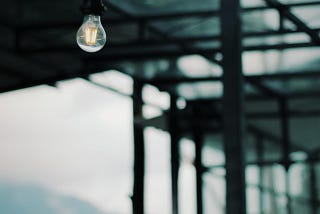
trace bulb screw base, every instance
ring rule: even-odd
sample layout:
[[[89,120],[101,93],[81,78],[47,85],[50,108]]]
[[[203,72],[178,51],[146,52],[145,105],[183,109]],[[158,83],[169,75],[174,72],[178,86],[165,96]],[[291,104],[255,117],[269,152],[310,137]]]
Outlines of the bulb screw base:
[[[107,9],[107,7],[105,5],[103,0],[84,0],[84,1],[81,7],[80,8],[81,12],[85,15],[90,15],[88,14],[102,16],[103,14]]]

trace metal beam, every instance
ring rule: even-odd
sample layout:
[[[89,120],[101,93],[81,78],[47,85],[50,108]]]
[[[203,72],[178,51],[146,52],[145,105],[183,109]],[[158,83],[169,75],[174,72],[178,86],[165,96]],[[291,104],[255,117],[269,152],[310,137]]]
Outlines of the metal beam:
[[[273,160],[255,161],[246,162],[245,165],[246,166],[255,166],[268,167],[276,165],[280,165],[284,166],[285,165],[287,161],[283,159],[273,159]],[[307,164],[316,163],[320,163],[320,158],[318,157],[312,157],[314,158],[310,158],[303,160],[291,160],[288,162],[292,165],[297,164]],[[204,168],[206,171],[211,170],[213,170],[217,168],[224,168],[227,166],[222,164],[221,164],[219,165],[214,165],[204,166]]]
[[[159,48],[146,51],[138,51],[138,46],[136,50],[132,48],[130,50],[126,49],[119,49],[115,48],[114,50],[110,49],[112,48],[103,50],[98,53],[90,54],[84,53],[79,51],[81,50],[76,51],[80,57],[90,62],[105,61],[103,62],[126,61],[134,60],[136,61],[140,60],[153,59],[168,59],[172,58],[175,59],[178,57],[189,55],[195,55],[195,54],[207,56],[212,56],[216,53],[222,50],[218,48],[197,48],[199,47],[188,48],[187,50],[175,49],[164,50]],[[293,48],[298,48],[315,47],[313,43],[306,42],[306,43],[279,44],[271,45],[260,45],[248,46],[243,48],[244,51],[254,51],[277,50],[281,50]]]
[[[257,81],[253,79],[247,79],[247,83],[248,82],[259,90],[264,94],[267,96],[274,97],[274,98],[283,99],[281,98],[286,97],[286,95],[284,91],[280,91],[279,89],[275,89],[271,87],[266,85],[266,84],[261,81]]]
[[[256,45],[248,46],[244,47],[244,51],[259,51],[276,50],[281,50],[290,49],[303,48],[314,47],[316,46],[312,43],[308,42],[303,42],[299,43],[283,43],[271,45]]]
[[[247,187],[256,188],[261,190],[262,191],[270,193],[273,196],[275,196],[271,199],[274,200],[276,196],[284,197],[288,197],[288,195],[287,193],[279,192],[277,191],[273,188],[268,187],[255,184],[247,184]],[[310,203],[310,199],[306,197],[294,195],[289,195],[294,201],[301,204],[306,205]],[[260,212],[261,214],[265,214],[267,212]],[[320,201],[318,201],[318,205],[320,202]]]
[[[292,200],[290,196],[290,175],[289,170],[291,165],[290,160],[290,152],[291,148],[290,137],[289,117],[288,112],[289,109],[288,102],[285,98],[279,98],[279,109],[281,128],[282,148],[282,156],[284,161],[283,165],[285,169],[286,191],[288,196],[287,197],[287,203],[286,205],[287,209],[287,213],[290,214],[292,213]]]
[[[148,25],[148,21],[145,19],[140,17],[137,21],[140,27],[141,23],[143,23],[146,28],[149,28],[156,31],[158,35],[160,33],[162,34],[160,35],[165,35],[165,40],[161,41],[160,43],[157,41],[149,41],[141,43],[141,40],[131,42],[127,42],[123,44],[109,44],[109,48],[116,48],[132,46],[138,46],[142,44],[147,45],[147,44],[152,45],[161,45],[161,42],[165,42],[168,38],[170,40],[171,36],[164,33],[157,29],[153,26]],[[33,48],[29,48],[23,51],[26,53],[52,52],[63,51],[70,51],[76,49],[75,45],[70,47],[53,47]],[[280,49],[287,48],[286,44],[279,44],[272,47],[268,45],[264,45],[257,47],[247,47],[247,50],[256,50],[256,48],[260,49],[261,50],[276,49]],[[184,41],[180,39],[175,39],[175,41],[171,40],[172,44],[177,44],[180,46],[184,47],[182,50],[186,52],[184,53],[193,52],[193,48],[185,48],[188,43],[187,41]],[[116,7],[116,12],[118,12],[122,15],[128,19],[132,20],[136,17],[123,10],[111,3],[108,3],[112,6],[110,7],[112,8]],[[297,47],[302,47],[309,46],[309,44],[305,43],[302,43],[298,44],[289,44],[288,48]],[[248,9],[244,9],[250,11],[258,9],[256,8],[250,8]],[[210,57],[205,54],[200,52],[199,54],[209,58]],[[300,6],[300,2],[299,4],[293,4],[293,6]],[[286,33],[281,31],[275,34],[282,33]],[[209,15],[205,13],[204,12],[203,16]],[[19,29],[19,31],[23,32],[23,29]],[[62,25],[64,24],[60,25],[58,26],[64,26]],[[215,53],[211,53],[211,55],[213,54]],[[143,29],[145,28],[140,28]],[[303,28],[302,31],[304,30]],[[169,43],[164,43],[167,44]]]
[[[245,115],[246,118],[251,121],[254,120],[272,120],[279,119],[280,117],[279,112],[275,111],[276,112],[263,111],[265,112],[260,111],[262,112],[246,112]],[[313,110],[291,110],[287,113],[290,118],[308,118],[308,117],[312,118],[319,117],[320,115],[320,109],[317,109]],[[217,116],[214,114],[204,114],[203,117],[205,117],[207,119],[215,119]],[[208,108],[212,107],[209,105],[203,105],[206,106]],[[188,116],[183,117],[186,118],[188,118]],[[219,115],[218,115],[219,117],[221,116]]]
[[[287,98],[291,100],[297,99],[314,98],[319,98],[320,94],[320,91],[303,91],[301,92],[295,92],[288,94],[287,93]],[[245,100],[254,102],[255,101],[270,101],[274,100],[274,98],[263,95],[257,94],[251,94],[245,96]],[[214,103],[212,102],[217,103],[222,102],[222,98],[218,97],[208,97],[206,98],[200,98],[191,100],[187,100],[187,102],[191,103],[196,102],[201,102],[207,104]]]
[[[169,33],[164,32],[157,27],[153,25],[149,22],[144,19],[142,19],[140,18],[138,22],[138,40],[142,41],[143,40],[145,39],[147,35],[145,30],[148,30],[152,32],[165,38],[165,40],[171,37]],[[109,5],[110,3],[112,7],[117,7],[114,9],[118,9],[120,13],[131,19],[135,17],[134,16],[126,11],[115,6],[111,3],[109,1]],[[182,49],[183,50],[187,50],[187,46],[186,43],[183,43],[179,41],[177,42],[176,42]]]
[[[247,127],[248,132],[252,133],[256,135],[260,135],[264,137],[262,138],[265,140],[267,140],[276,144],[280,147],[282,143],[282,138],[275,135],[271,133],[261,129],[249,124]],[[304,148],[299,146],[295,146],[297,145],[291,142],[292,145],[296,145],[291,147],[293,148],[292,149],[300,151],[304,151]],[[281,158],[281,163],[283,163],[282,160]],[[264,163],[265,162],[261,163],[264,164]]]
[[[201,106],[195,105],[194,104],[192,119],[192,123],[194,126],[192,136],[193,134],[193,139],[195,146],[195,163],[194,163],[196,171],[196,187],[197,207],[197,214],[203,214],[203,190],[202,192],[203,186],[203,182],[202,178],[204,169],[203,167],[202,160],[202,152],[204,141],[204,133],[198,125],[197,125],[200,121],[201,116],[198,114],[202,111]]]
[[[175,59],[181,56],[198,54],[203,55],[212,55],[220,50],[215,48],[208,49],[196,48],[188,49],[188,51],[182,50],[177,48],[169,50],[164,50],[160,48],[142,52],[135,49],[131,48],[131,50],[125,50],[121,52],[117,51],[118,50],[113,51],[109,49],[96,54],[88,54],[80,53],[82,58],[90,62],[95,62],[103,60],[104,62],[125,61],[132,60],[139,61],[139,60],[143,61],[147,59]]]
[[[105,5],[111,10],[115,12],[121,16],[124,17],[129,18],[133,18],[133,16],[122,8],[115,4],[109,1],[105,1]]]
[[[311,201],[310,205],[312,214],[318,214],[319,206],[318,197],[318,193],[317,189],[318,189],[317,183],[318,185],[316,169],[316,165],[315,163],[311,163],[309,166],[310,190],[309,188]]]
[[[133,98],[133,95],[131,94],[126,93],[118,90],[110,86],[96,82],[89,78],[88,78],[84,80],[86,80],[90,83],[98,87],[114,93],[124,97],[131,98]],[[161,111],[165,111],[167,109],[165,109],[160,106],[156,104],[143,101],[143,105],[146,105]]]
[[[189,43],[195,43],[212,42],[219,41],[221,37],[218,35],[201,36],[185,37],[174,37],[169,35],[162,39],[141,39],[141,36],[140,39],[121,42],[112,42],[107,44],[108,51],[113,49],[118,51],[127,48],[139,48],[143,47],[154,48],[161,46],[162,49],[164,46],[169,47],[175,45],[183,46],[182,52],[183,50],[186,55],[190,49],[191,52],[196,47],[185,47]],[[19,53],[24,54],[51,53],[56,53],[68,51],[74,53],[81,53],[76,46],[72,45],[49,45],[51,44],[41,47],[20,47]],[[244,51],[261,51],[273,49],[278,49],[278,50],[294,48],[298,48],[311,47],[316,46],[312,43],[308,42],[301,43],[291,43],[289,44],[283,43],[271,45],[253,45],[244,47]],[[263,32],[251,33],[244,34],[244,38],[252,38],[273,36],[277,36],[291,34],[301,33],[304,31],[296,30],[285,30],[283,31],[267,31]],[[145,32],[141,30],[139,32],[139,36],[144,35],[145,38]],[[316,32],[319,32],[319,29],[311,29]],[[215,47],[215,51],[219,51],[219,49]],[[213,55],[213,52],[210,52],[210,55]],[[203,54],[200,51],[199,54]]]
[[[241,23],[240,0],[223,0],[221,3],[221,21],[222,43],[222,55],[224,56],[222,61],[223,75],[224,95],[222,99],[223,103],[223,133],[226,168],[226,214],[246,214],[246,197],[245,174],[245,169],[243,151],[243,141],[245,132],[244,111],[244,88],[242,72],[242,52]]]
[[[179,213],[178,208],[179,205],[178,200],[178,179],[180,160],[179,144],[180,140],[179,131],[180,130],[178,126],[179,124],[178,111],[176,103],[176,99],[177,98],[172,95],[170,97],[170,108],[168,114],[168,124],[171,142],[171,185],[172,207],[172,214],[177,214]]]
[[[88,82],[100,88],[102,88],[115,93],[116,94],[117,94],[124,97],[133,98],[133,95],[122,92],[112,87],[108,86],[104,84],[99,83],[90,79],[87,79]]]
[[[281,127],[282,148],[282,155],[284,160],[290,160],[290,150],[291,146],[290,141],[290,133],[289,120],[290,118],[288,112],[289,114],[289,110],[288,101],[285,99],[287,98],[280,98],[278,102],[279,102],[279,112]],[[289,170],[290,165],[289,163],[285,165],[286,170]]]
[[[107,17],[108,24],[135,24],[141,21],[151,22],[160,21],[171,21],[177,19],[204,17],[218,17],[220,13],[220,10],[215,10],[209,9],[211,10],[193,11],[185,11],[170,13],[155,14],[151,14],[140,16],[133,16],[122,9],[113,4],[111,6],[110,2],[106,5],[112,10],[123,16],[124,17],[118,18],[111,18]],[[76,20],[78,21],[68,22],[46,23],[35,23],[24,25],[18,26],[21,31],[26,32],[43,30],[55,28],[78,28],[82,20]],[[296,3],[291,3],[285,5],[288,7],[294,7],[315,6],[320,5],[320,2],[300,2]],[[247,12],[259,12],[263,10],[268,10],[273,9],[268,6],[259,6],[255,7],[242,8],[242,12],[246,13]]]
[[[133,194],[132,198],[133,208],[133,214],[144,214],[144,186],[145,164],[145,154],[144,129],[140,126],[134,121],[133,123],[134,137],[134,175]],[[142,117],[142,106],[143,102],[142,97],[142,92],[143,84],[137,81],[134,81],[133,102],[133,118]]]
[[[320,117],[320,110],[298,110],[290,110],[292,111],[288,111],[288,116],[291,118],[311,118]],[[248,118],[250,120],[262,120],[260,119],[271,120],[278,119],[279,117],[279,113],[277,112],[256,112],[252,113],[248,112],[250,113],[246,113],[246,118]]]
[[[20,75],[20,77],[24,77],[27,79],[34,79],[40,74],[47,76],[53,75],[60,72],[61,71],[52,68],[52,67],[36,62],[27,59],[27,58],[16,55],[16,54],[0,50],[0,66],[7,69],[15,71],[15,73]]]
[[[60,77],[50,78],[45,78],[38,80],[32,80],[24,82],[14,83],[16,84],[11,84],[6,86],[2,86],[0,90],[0,93],[4,93],[22,89],[24,89],[40,85],[52,85],[59,81],[73,79],[73,78],[74,77],[70,78],[66,76],[64,77],[58,76]]]
[[[303,31],[307,33],[310,37],[314,44],[319,45],[320,45],[320,39],[318,33],[309,28],[307,24],[305,23],[299,18],[291,12],[289,7],[288,6],[281,3],[277,0],[265,0],[267,4],[268,5],[280,11],[283,15],[285,17],[296,25],[298,29]]]
[[[263,136],[260,134],[256,134],[255,137],[256,142],[255,142],[257,158],[257,161],[260,162],[264,161],[264,145]],[[259,194],[259,211],[260,213],[264,213],[264,189],[261,188]],[[264,182],[264,168],[260,165],[258,165],[259,169],[259,185],[262,186],[263,186]]]
[[[194,133],[195,148],[196,152],[195,160],[196,176],[196,185],[197,205],[197,214],[203,214],[203,190],[202,192],[203,186],[203,182],[202,177],[203,173],[202,156],[203,138],[203,134],[202,132],[200,133]]]
[[[272,188],[255,184],[248,183],[246,186],[248,187],[255,188],[262,190],[265,192],[267,192],[275,196],[287,196],[287,193],[281,192],[279,192]],[[301,196],[297,196],[293,195],[291,197],[297,202],[299,203],[306,204],[310,203],[310,199],[306,197]],[[224,179],[224,176],[220,174],[214,173],[214,171],[209,174],[212,175],[218,178]],[[320,201],[316,201],[317,204],[320,204]]]
[[[70,72],[61,73],[63,72],[56,72],[49,76],[45,76],[41,78],[30,78],[24,79],[21,81],[17,83],[8,85],[9,86],[4,86],[0,87],[0,93],[3,93],[16,90],[28,88],[40,85],[54,85],[57,83],[56,82],[74,79],[75,78],[81,78],[88,79],[88,75],[101,72],[104,70],[96,69],[91,69],[81,70],[83,69],[75,71],[68,73]],[[15,67],[19,63],[17,60]],[[44,70],[47,67],[43,67]],[[41,65],[40,68],[42,67]]]
[[[20,72],[21,71],[17,71],[9,68],[8,67],[7,65],[6,67],[0,66],[0,74],[6,76],[11,78],[9,79],[13,79],[19,81],[17,82],[21,82],[29,78],[28,75],[25,74]]]
[[[204,11],[187,11],[163,14],[154,14],[139,16],[132,16],[132,15],[118,18],[107,17],[107,21],[109,25],[118,24],[137,24],[142,21],[144,21],[148,23],[152,22],[161,21],[171,21],[176,19],[193,18],[201,17],[206,16],[217,16],[220,12],[217,10],[208,10]],[[77,28],[81,24],[81,20],[78,21],[49,23],[37,23],[19,26],[19,29],[23,32],[30,32],[40,30],[57,29]]]
[[[253,75],[245,75],[244,78],[247,81],[253,81],[274,80],[279,80],[284,81],[297,79],[301,80],[302,79],[307,80],[309,79],[320,78],[320,71],[315,71],[317,70],[311,71],[306,70],[304,71],[298,71],[294,72],[286,71],[280,71],[276,73],[272,74],[268,74],[266,71],[267,74]],[[209,76],[211,77],[192,77],[194,78],[186,77],[164,77],[147,80],[146,83],[158,86],[175,85],[175,84],[188,83],[210,82],[222,81],[222,77],[219,76],[215,77]]]

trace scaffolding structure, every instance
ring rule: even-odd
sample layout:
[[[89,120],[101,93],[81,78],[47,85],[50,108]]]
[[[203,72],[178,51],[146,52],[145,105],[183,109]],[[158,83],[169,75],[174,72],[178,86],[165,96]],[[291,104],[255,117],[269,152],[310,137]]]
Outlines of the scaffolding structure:
[[[90,75],[110,69],[115,69],[131,76],[134,80],[133,95],[133,118],[143,118],[142,108],[145,103],[142,97],[142,90],[145,85],[152,85],[170,94],[170,109],[163,112],[167,120],[166,129],[171,135],[171,167],[172,213],[179,214],[178,180],[180,160],[179,144],[182,137],[190,135],[195,144],[195,157],[197,205],[197,214],[203,214],[203,175],[217,168],[225,168],[226,194],[226,214],[247,214],[246,190],[248,186],[253,186],[259,190],[260,211],[264,214],[264,194],[268,192],[276,195],[280,193],[263,185],[266,174],[265,168],[282,165],[286,175],[286,201],[286,212],[290,214],[294,213],[292,202],[294,200],[309,204],[313,214],[319,213],[318,179],[315,166],[319,161],[320,146],[306,150],[303,145],[294,144],[290,124],[291,118],[311,118],[320,116],[320,109],[294,109],[289,105],[293,101],[305,99],[317,100],[320,95],[320,90],[316,90],[311,86],[304,90],[284,90],[280,87],[274,87],[270,82],[282,83],[320,79],[320,71],[308,68],[293,72],[281,71],[249,75],[243,75],[242,53],[273,50],[284,51],[290,49],[319,49],[320,41],[319,33],[320,28],[313,28],[293,12],[291,8],[310,7],[320,8],[320,1],[304,1],[285,4],[275,0],[265,0],[265,5],[242,8],[240,0],[222,0],[218,9],[169,13],[136,15],[111,2],[107,2],[108,9],[117,15],[107,20],[108,24],[113,25],[135,26],[135,38],[124,41],[111,41],[104,50],[95,54],[87,54],[82,52],[74,45],[67,43],[58,44],[43,42],[39,45],[28,41],[36,32],[69,31],[80,24],[74,21],[67,22],[59,21],[28,23],[0,23],[1,27],[11,32],[14,38],[13,47],[3,47],[0,51],[3,82],[0,86],[1,93],[44,84],[53,85],[59,81],[75,78],[83,78],[90,81]],[[170,65],[162,75],[151,77],[143,74],[149,72],[141,65],[145,62],[164,59],[170,62],[187,55],[200,55],[210,62],[221,67],[223,74],[219,76],[194,77],[170,74],[177,72]],[[134,120],[134,180],[132,200],[134,214],[145,214],[144,205],[145,149],[144,130],[145,126]],[[173,36],[171,31],[163,31],[156,22],[169,23],[186,19],[199,19],[204,20],[214,18],[219,20],[219,34]],[[202,97],[186,100],[187,106],[184,110],[178,109],[177,100],[181,96],[176,89],[180,84],[197,84],[200,83],[221,83],[223,87],[223,97]],[[279,29],[250,32],[243,31],[242,18],[246,13],[272,11],[278,14]],[[202,163],[202,152],[207,133],[220,133],[223,137],[225,164],[207,166]],[[306,164],[309,168],[310,198],[297,197],[290,195],[290,168],[295,164]],[[265,44],[244,44],[246,39],[258,39],[275,36],[298,35],[308,36],[308,41],[300,41]],[[278,120],[280,125],[279,135],[264,130],[247,121],[254,120],[271,120]],[[37,61],[37,56],[41,55],[45,56],[54,55],[53,60],[59,60],[58,56],[70,55],[77,59],[70,59],[75,65],[68,67],[61,67],[51,62],[47,62],[42,58]],[[245,104],[259,101],[276,103],[275,111],[248,111]],[[250,161],[245,160],[245,142],[249,134],[254,137],[257,159]],[[246,182],[245,172],[247,166],[255,166],[259,168],[259,185],[251,185]],[[282,157],[269,159],[264,158],[266,141],[274,142]],[[295,160],[289,155],[294,151],[304,151],[308,157],[303,160]],[[127,68],[131,66],[127,61],[139,64],[133,71]],[[245,88],[248,85],[256,91],[250,94]],[[294,27],[288,28],[285,22],[290,22]]]

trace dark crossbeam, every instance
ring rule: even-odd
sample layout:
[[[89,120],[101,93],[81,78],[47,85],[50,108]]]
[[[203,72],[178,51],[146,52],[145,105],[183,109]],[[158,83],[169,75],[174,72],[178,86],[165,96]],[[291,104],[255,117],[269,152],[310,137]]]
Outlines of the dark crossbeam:
[[[256,166],[260,165],[262,167],[268,167],[276,165],[285,165],[286,161],[287,160],[281,159],[271,159],[273,160],[255,161],[250,161],[245,163],[246,166]],[[303,160],[291,160],[289,161],[291,165],[298,164],[309,164],[313,163],[315,164],[320,162],[320,158],[318,157],[313,157],[315,158],[310,158]],[[219,165],[211,165],[205,166],[205,169],[208,170],[213,170],[217,168],[223,168],[226,166],[222,164],[217,164]]]
[[[286,92],[279,89],[275,89],[272,87],[267,85],[263,82],[252,79],[248,78],[250,79],[246,79],[247,81],[248,82],[263,93],[264,94],[270,97],[278,98],[280,99],[286,96]]]
[[[297,79],[302,80],[300,79],[307,80],[308,80],[320,77],[320,69],[319,71],[315,70],[303,70],[299,71],[294,71],[296,72],[288,71],[278,71],[277,73],[269,74],[255,75],[251,75],[245,76],[245,79],[250,79],[258,81],[267,80],[293,80]]]
[[[309,35],[314,44],[320,45],[320,39],[318,33],[309,28],[306,23],[305,23],[299,18],[291,12],[289,7],[286,5],[281,3],[277,0],[265,0],[268,5],[279,10],[281,14],[296,25],[298,29],[303,31]]]
[[[320,91],[318,90],[313,91],[310,90],[306,91],[287,93],[287,98],[293,100],[291,99],[296,99],[315,98],[319,98],[320,94]],[[245,100],[248,101],[267,101],[274,100],[274,98],[269,96],[254,94],[250,94],[245,96]],[[187,101],[191,103],[194,102],[200,102],[210,104],[208,103],[217,102],[222,102],[222,99],[219,97],[208,97],[204,98],[198,98],[193,100],[189,100]]]
[[[139,16],[133,16],[122,9],[113,4],[108,3],[107,6],[112,10],[123,16],[124,17],[118,18],[108,18],[108,24],[119,24],[124,23],[122,24],[138,23],[142,21],[148,22],[157,21],[170,21],[176,19],[180,19],[198,17],[216,17],[220,15],[220,10],[211,10],[213,9],[202,11],[184,11],[172,13],[162,14],[154,14]],[[24,25],[18,26],[21,31],[24,32],[38,30],[43,30],[55,28],[77,28],[81,24],[81,20],[78,21],[50,23],[35,23]],[[296,3],[291,3],[285,5],[288,7],[294,7],[315,6],[320,5],[320,2],[300,2]],[[273,9],[268,6],[259,6],[255,7],[242,8],[242,12],[252,12],[257,11],[268,10]]]
[[[133,18],[133,16],[122,8],[113,3],[109,1],[104,1],[106,6],[111,10],[115,12],[123,17],[129,18]]]
[[[98,53],[90,55],[82,52],[78,51],[78,55],[89,62],[95,62],[103,60],[104,62],[117,61],[128,61],[132,60],[139,61],[137,60],[156,59],[168,59],[172,58],[175,59],[178,57],[189,55],[195,55],[195,54],[208,56],[212,56],[216,53],[222,51],[218,48],[198,48],[194,47],[192,48],[188,48],[188,50],[175,49],[171,49],[167,50],[156,49],[145,51],[138,51],[139,48],[135,49],[131,48],[130,50],[126,49],[121,51],[122,50],[117,50],[107,49]],[[260,45],[248,46],[243,48],[244,51],[256,51],[277,50],[281,50],[293,48],[299,48],[314,47],[314,43],[307,42],[305,43],[282,44],[268,45]]]
[[[277,191],[273,188],[268,187],[260,185],[249,183],[245,186],[252,188],[256,188],[261,190],[265,192],[267,192],[273,195],[274,196],[278,196],[282,197],[285,196],[285,198],[288,194],[283,192],[279,192]],[[310,198],[301,196],[296,196],[291,194],[291,196],[297,203],[306,204],[310,203]],[[218,174],[214,172],[216,171],[210,171],[210,175],[212,175],[218,178],[224,178],[224,175]],[[320,203],[320,201],[318,200],[316,200],[316,204],[319,205]]]
[[[158,47],[169,46],[193,43],[212,42],[218,42],[222,38],[218,35],[196,36],[173,37],[168,35],[162,39],[140,39],[145,37],[145,28],[141,28],[138,33],[144,36],[136,40],[127,41],[123,42],[112,42],[107,45],[108,50],[111,49],[132,48],[145,47]],[[48,53],[52,53],[68,51],[77,52],[79,48],[73,45],[65,45],[61,46],[57,45],[52,45],[48,44],[48,45],[41,47],[21,47],[19,51],[24,54]],[[273,36],[277,36],[291,34],[304,33],[304,31],[298,29],[296,30],[286,30],[278,31],[270,30],[262,32],[252,32],[244,33],[243,38],[252,38]],[[250,51],[258,50],[277,49],[286,48],[285,43],[284,44],[266,45],[253,46],[249,46],[245,47],[245,50]],[[296,44],[288,44],[287,48],[291,48],[308,47],[313,46],[312,43],[298,43]],[[316,28],[311,30],[319,33],[320,28]],[[188,53],[188,48],[184,48],[185,53]]]
[[[0,89],[0,93],[3,93],[21,89],[24,89],[40,85],[53,85],[60,81],[64,80],[68,80],[73,79],[77,77],[80,77],[80,75],[75,75],[77,76],[71,75],[58,75],[54,77],[44,78],[33,80],[25,80],[18,83],[7,85],[9,86],[2,86]]]
[[[320,78],[320,70],[318,71],[309,71],[304,71],[291,72],[285,71],[280,71],[276,73],[272,74],[250,75],[248,75],[244,76],[245,80],[248,81],[253,81],[274,80],[287,80],[300,79],[298,80],[304,79],[308,80],[309,79]],[[146,81],[146,83],[158,86],[181,84],[182,83],[190,83],[209,82],[220,81],[223,79],[220,77],[196,77],[192,78],[188,77],[174,77],[166,78],[168,77],[163,77],[161,78],[157,78],[149,80]]]
[[[253,134],[262,136],[264,140],[267,140],[276,144],[279,146],[282,144],[282,139],[279,137],[269,132],[262,129],[261,129],[249,124],[247,127],[248,132],[253,133]],[[304,151],[304,148],[296,145],[296,143],[290,141],[291,145],[295,145],[295,146],[292,146],[292,148],[295,152],[295,150],[301,151]],[[263,161],[262,165],[266,162],[264,161]],[[283,160],[282,158],[281,161]],[[270,161],[273,162],[275,161]]]
[[[291,118],[309,118],[320,117],[320,110],[306,110],[308,111],[301,110],[303,111],[296,110],[292,110],[288,112],[288,114],[290,117]],[[273,120],[279,118],[279,114],[276,112],[257,112],[253,113],[247,113],[246,116],[248,119],[253,120],[258,120],[262,119],[267,120]]]
[[[0,50],[0,58],[1,58],[0,62],[0,66],[7,69],[14,70],[16,74],[20,74],[21,76],[19,77],[27,77],[31,79],[33,79],[37,77],[37,75],[41,74],[45,76],[47,76],[50,74],[55,74],[61,72],[49,66],[44,65],[35,61],[27,59],[26,57],[22,57],[16,54],[9,52]]]

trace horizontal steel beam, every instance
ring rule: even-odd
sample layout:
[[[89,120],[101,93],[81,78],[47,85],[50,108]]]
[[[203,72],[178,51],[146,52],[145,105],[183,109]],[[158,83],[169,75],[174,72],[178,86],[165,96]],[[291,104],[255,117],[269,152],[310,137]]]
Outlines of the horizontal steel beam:
[[[120,42],[112,42],[107,44],[108,49],[128,48],[137,47],[151,47],[162,46],[160,47],[174,45],[185,43],[190,43],[213,42],[220,42],[220,35],[207,35],[207,36],[179,37],[170,37],[163,39],[153,39],[141,40],[139,39],[130,41]],[[69,51],[77,51],[78,47],[71,45],[65,45],[61,46],[57,45],[52,46],[48,46],[40,47],[21,47],[19,51],[24,54],[45,53],[49,53]],[[300,30],[286,30],[280,31],[268,30],[270,31],[258,32],[254,32],[244,33],[244,38],[252,38],[274,36],[279,36],[291,34],[304,33],[304,31]],[[246,50],[255,50],[254,46],[249,46]],[[260,45],[259,49],[263,48],[265,49],[270,47],[267,45],[265,47]],[[319,33],[320,27],[312,30]]]
[[[198,116],[200,123],[199,121],[200,124],[206,122],[204,121],[217,120],[217,121],[221,120],[221,115],[215,111],[211,111],[207,112],[208,109],[214,109],[215,103],[211,102],[203,103],[205,102],[190,102],[186,105],[189,107],[192,106],[199,106],[206,107],[202,109],[202,114]],[[247,111],[245,114],[246,118],[250,120],[261,120],[259,119],[270,120],[279,119],[279,112],[277,111],[267,111],[253,112]],[[288,110],[288,116],[291,118],[296,118],[319,117],[320,115],[320,109],[307,110],[299,109],[291,109],[293,110]],[[191,117],[193,116],[186,113],[183,118],[185,120],[184,122],[194,119]]]
[[[278,10],[281,14],[297,26],[298,29],[303,31],[309,35],[311,39],[315,44],[320,45],[320,39],[318,33],[318,32],[313,31],[308,25],[294,14],[289,10],[290,8],[286,5],[281,3],[277,0],[265,0],[265,1],[269,6],[274,8]]]
[[[1,67],[13,72],[13,73],[19,75],[16,77],[21,78],[30,79],[37,78],[38,75],[49,76],[47,75],[58,73],[61,71],[33,60],[31,60],[25,57],[23,57],[14,53],[9,52],[0,50],[0,65]]]
[[[132,98],[134,96],[131,94],[129,94],[118,90],[110,86],[103,84],[100,83],[92,80],[89,78],[86,80],[93,85],[94,85],[102,89],[106,89],[104,90],[109,91],[124,97]],[[157,106],[158,108],[156,109],[161,109]]]
[[[308,117],[312,118],[316,117],[320,117],[320,110],[311,110],[303,111],[305,110],[299,111],[295,110],[293,111],[289,111],[288,114],[290,118],[308,118]],[[262,119],[266,120],[273,119],[279,119],[279,113],[277,112],[258,112],[254,113],[247,113],[246,116],[247,118],[252,120],[257,119]]]
[[[295,99],[308,99],[313,98],[318,99],[320,96],[320,91],[303,91],[301,92],[294,92],[287,94],[287,98],[292,100]],[[273,97],[267,96],[259,94],[248,94],[245,96],[245,100],[248,101],[252,102],[259,101],[273,101],[276,99]],[[211,103],[219,103],[221,102],[221,98],[219,97],[205,97],[207,98],[204,98],[190,99],[186,101],[191,104],[191,103],[200,102],[205,104],[208,105]]]
[[[276,159],[274,160],[253,161],[245,162],[246,166],[252,166],[267,167],[275,165],[282,165],[286,164],[286,160],[284,159]],[[319,157],[315,157],[313,158],[308,158],[304,160],[289,160],[290,164],[303,164],[314,163],[318,163],[320,162],[320,158]],[[206,166],[207,169],[224,168],[224,164],[221,164],[217,165],[212,165]]]
[[[278,136],[274,134],[259,128],[254,126],[251,124],[250,123],[247,127],[248,132],[255,134],[255,135],[259,135],[263,137],[263,139],[270,141],[277,144],[281,149],[282,141],[281,137]],[[291,146],[292,151],[305,151],[305,149],[303,146],[299,146],[302,144],[298,144],[291,142],[290,142],[292,146],[292,148]]]
[[[59,81],[71,79],[75,78],[77,77],[63,77],[59,76],[59,77],[52,78],[48,78],[36,80],[22,81],[19,83],[15,84],[11,84],[7,86],[1,86],[0,91],[0,93],[10,92],[12,91],[29,88],[41,85],[53,85],[57,82]]]
[[[246,75],[244,78],[247,80],[263,81],[264,80],[279,80],[284,81],[296,79],[302,80],[301,79],[309,80],[308,79],[320,78],[320,70],[318,71],[303,71],[295,72],[283,71],[279,71],[276,73],[272,74],[250,75]],[[206,82],[221,81],[221,77],[196,77],[192,78],[188,77],[167,77],[165,78],[157,78],[149,80],[146,81],[146,83],[158,86],[173,85],[171,84],[193,83]]]
[[[40,78],[28,79],[15,84],[11,84],[7,86],[2,86],[0,89],[0,93],[10,92],[11,91],[23,89],[41,85],[54,85],[58,82],[61,81],[70,80],[76,78],[82,78],[87,79],[88,75],[96,73],[102,72],[102,70],[91,70],[91,73],[86,70],[84,71],[79,71],[71,73],[57,74],[53,76],[49,77]]]
[[[203,11],[185,11],[166,14],[154,14],[139,16],[133,16],[128,17],[125,13],[123,18],[118,18],[106,17],[108,24],[137,24],[141,22],[141,21],[145,22],[160,21],[169,21],[177,19],[204,17],[216,17],[220,14],[220,10],[207,10]],[[28,32],[38,30],[45,30],[54,28],[58,28],[62,29],[67,28],[78,28],[81,24],[82,20],[78,20],[69,22],[45,23],[36,23],[23,25],[18,27],[21,32]],[[320,2],[301,2],[299,3],[294,3],[286,4],[286,6],[291,7],[296,7],[315,6],[320,5]],[[241,9],[244,12],[251,12],[264,10],[268,10],[273,9],[268,6],[258,6],[256,7],[250,7]],[[114,10],[114,8],[109,8],[115,12],[119,12],[119,10]],[[121,10],[119,14],[123,16],[123,10]]]
[[[259,189],[263,192],[267,192],[274,196],[279,196],[290,197],[295,201],[299,203],[301,203],[305,205],[309,204],[312,199],[311,199],[308,197],[300,196],[289,194],[285,192],[279,192],[273,188],[261,185],[251,183],[248,183],[245,185],[249,188],[255,188]],[[212,175],[218,178],[224,179],[225,177],[224,175],[218,174],[213,171],[210,171],[210,175]],[[318,206],[320,205],[320,201],[318,200],[315,201],[317,205]]]
[[[78,52],[82,58],[90,62],[104,61],[102,62],[127,61],[133,60],[137,61],[139,60],[154,59],[166,59],[175,58],[188,55],[197,55],[195,54],[211,57],[216,53],[222,51],[218,48],[205,48],[207,49],[199,48],[188,48],[188,50],[173,49],[167,50],[156,49],[152,50],[144,51],[140,51],[137,49],[115,50],[107,49],[103,50],[98,53],[94,54],[88,54],[84,53],[79,50]],[[260,45],[250,46],[244,47],[244,51],[256,51],[279,50],[313,47],[320,48],[309,41],[305,43],[282,44],[268,45]]]
[[[271,86],[269,86],[265,83],[261,81],[258,81],[253,79],[247,78],[246,81],[252,85],[254,87],[264,94],[268,96],[273,97],[280,99],[286,97],[287,93],[284,89],[279,89],[274,88]]]

